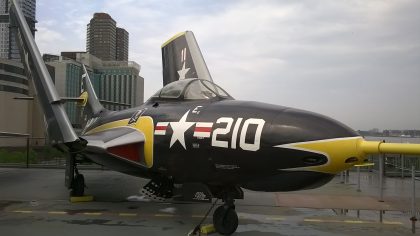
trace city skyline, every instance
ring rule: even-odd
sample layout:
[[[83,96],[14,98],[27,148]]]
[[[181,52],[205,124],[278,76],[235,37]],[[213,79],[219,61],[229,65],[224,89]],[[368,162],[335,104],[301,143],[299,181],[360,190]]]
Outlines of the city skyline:
[[[59,2],[40,0],[36,2],[38,10],[37,39],[42,53],[56,53],[60,51],[82,50],[85,42],[85,25],[94,12],[107,12],[129,32],[131,38],[130,59],[142,63],[142,74],[145,79],[145,99],[161,88],[162,82],[160,45],[174,34],[184,30],[192,30],[195,34],[214,80],[223,87],[237,99],[254,100],[305,109],[332,117],[356,129],[365,130],[375,127],[382,129],[420,129],[420,110],[415,108],[420,106],[420,94],[417,90],[420,85],[420,72],[418,68],[420,53],[420,34],[415,29],[420,21],[420,17],[416,12],[420,4],[415,1],[388,2],[378,1],[363,1],[347,2],[325,1],[318,2],[266,1],[255,4],[250,1],[238,1],[226,3],[222,1],[206,1],[198,3],[191,1],[182,1],[172,5],[167,1],[146,1],[138,2],[129,0],[111,1],[83,1]]]

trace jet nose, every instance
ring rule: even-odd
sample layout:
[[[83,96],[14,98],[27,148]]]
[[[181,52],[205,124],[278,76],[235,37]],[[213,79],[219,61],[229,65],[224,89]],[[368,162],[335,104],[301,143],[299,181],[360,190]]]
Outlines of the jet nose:
[[[316,171],[334,174],[349,168],[356,164],[363,163],[365,158],[357,148],[362,139],[359,134],[347,126],[337,121],[325,116],[318,114],[301,110],[293,109],[287,109],[276,116],[275,120],[272,124],[273,142],[278,143],[276,147],[280,147],[298,150],[315,154],[319,156],[320,154],[326,157],[328,161],[318,165],[315,163],[309,167],[304,168]]]
[[[288,109],[283,110],[277,115],[272,123],[272,129],[276,134],[277,138],[272,140],[280,144],[282,143],[305,142],[319,140],[353,137],[359,136],[359,134],[347,126],[337,121],[326,116],[311,112],[297,109],[288,108]]]

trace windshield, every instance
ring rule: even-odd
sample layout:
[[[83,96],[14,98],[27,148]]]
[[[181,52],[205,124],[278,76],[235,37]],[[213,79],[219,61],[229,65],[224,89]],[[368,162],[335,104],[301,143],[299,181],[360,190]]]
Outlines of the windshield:
[[[169,84],[164,87],[154,95],[151,97],[155,98],[174,99],[197,100],[206,100],[218,97],[225,98],[230,98],[232,97],[228,94],[221,88],[215,84],[210,81],[197,79],[185,79],[183,80],[176,81]]]
[[[187,84],[191,82],[192,81],[185,80],[181,80],[169,84],[162,88],[159,96],[162,98],[177,98],[181,95],[185,88]]]
[[[196,81],[192,81],[187,88],[185,93],[184,95],[184,99],[210,99],[215,97],[218,95],[214,91],[208,88],[208,86],[205,86],[202,81],[198,80],[194,80]]]

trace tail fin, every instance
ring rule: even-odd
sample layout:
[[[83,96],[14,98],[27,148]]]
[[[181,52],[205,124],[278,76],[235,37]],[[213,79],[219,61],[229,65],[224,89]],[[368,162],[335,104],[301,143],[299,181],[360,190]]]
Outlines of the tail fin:
[[[87,96],[87,108],[89,111],[88,118],[98,116],[101,112],[105,111],[105,109],[100,102],[95,92],[92,84],[87,70],[84,64],[83,65],[84,74],[82,76],[83,94],[84,92]]]
[[[107,111],[102,105],[96,94],[93,86],[88,72],[84,64],[82,64],[84,72],[82,76],[82,92],[80,96],[83,99],[78,102],[79,107],[78,114],[79,120],[81,123],[83,129],[85,129],[90,119],[100,116],[103,112]]]
[[[200,50],[193,33],[190,31],[186,31],[177,34],[162,45],[163,80],[163,85],[182,79],[189,78],[198,78],[212,81],[212,78],[210,74]]]
[[[37,94],[46,119],[48,135],[52,144],[73,143],[79,139],[72,127],[59,96],[55,88],[49,73],[44,63],[28,25],[22,12],[15,0],[11,0],[10,13],[11,22],[17,29],[17,41],[27,77],[29,79],[33,80]]]

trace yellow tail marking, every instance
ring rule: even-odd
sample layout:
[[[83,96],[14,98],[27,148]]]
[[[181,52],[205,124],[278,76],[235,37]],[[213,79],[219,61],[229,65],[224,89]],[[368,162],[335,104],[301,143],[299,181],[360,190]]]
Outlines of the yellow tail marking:
[[[162,44],[161,48],[165,47],[167,45],[173,41],[174,40],[181,36],[186,34],[186,32],[180,32],[176,34],[169,39],[165,42]]]

